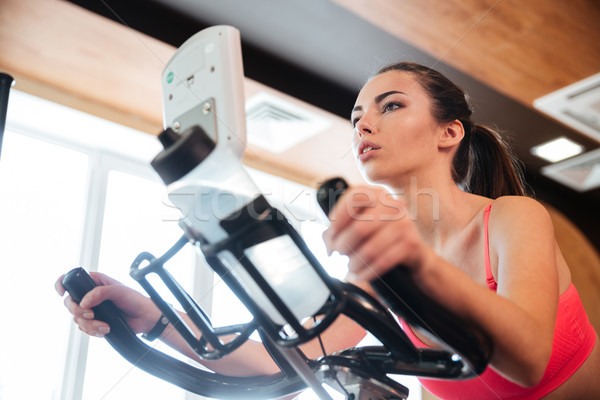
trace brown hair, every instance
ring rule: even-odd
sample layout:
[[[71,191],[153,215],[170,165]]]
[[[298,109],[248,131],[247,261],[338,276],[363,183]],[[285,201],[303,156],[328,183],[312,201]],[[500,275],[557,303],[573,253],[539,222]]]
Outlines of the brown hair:
[[[377,75],[390,71],[400,71],[410,73],[417,79],[417,83],[424,89],[431,101],[431,110],[433,118],[439,122],[449,122],[457,119],[463,124],[465,135],[453,159],[452,174],[454,181],[462,186],[465,191],[492,198],[496,198],[505,195],[526,195],[521,165],[499,133],[488,127],[471,122],[472,111],[465,92],[442,74],[435,70],[418,64],[407,62],[401,62],[381,68]]]

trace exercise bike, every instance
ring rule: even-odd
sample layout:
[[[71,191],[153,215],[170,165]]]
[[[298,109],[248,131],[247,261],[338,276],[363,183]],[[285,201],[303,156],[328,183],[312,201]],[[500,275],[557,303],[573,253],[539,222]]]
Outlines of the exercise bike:
[[[390,377],[395,374],[457,380],[473,378],[485,370],[492,351],[491,341],[481,330],[454,315],[418,289],[407,269],[400,265],[371,283],[378,298],[351,284],[329,276],[284,215],[265,199],[240,162],[246,145],[242,60],[239,33],[233,26],[215,26],[197,33],[181,46],[165,68],[162,76],[164,123],[165,129],[158,137],[164,148],[150,163],[167,186],[170,201],[183,213],[180,222],[182,237],[164,254],[158,257],[142,252],[132,263],[130,274],[143,288],[190,347],[201,359],[215,360],[234,352],[256,332],[281,372],[257,377],[241,377],[218,374],[174,358],[154,349],[133,333],[113,303],[105,302],[93,309],[97,318],[108,323],[111,328],[106,340],[128,361],[149,373],[191,392],[217,399],[269,399],[296,393],[308,387],[322,400],[333,399],[327,386],[348,399],[408,399],[408,389]],[[214,326],[208,315],[163,266],[185,246],[194,246],[252,314],[251,322],[221,327]],[[343,313],[378,339],[381,345],[351,348],[314,359],[307,358],[299,346],[317,338]],[[96,285],[84,268],[75,268],[64,275],[63,284],[76,303]],[[341,178],[327,180],[317,191],[317,200],[326,214],[348,186]],[[415,347],[401,328],[391,311],[423,334],[440,344],[440,349]],[[188,326],[173,306],[162,298],[149,277],[158,278],[173,295],[194,326]]]

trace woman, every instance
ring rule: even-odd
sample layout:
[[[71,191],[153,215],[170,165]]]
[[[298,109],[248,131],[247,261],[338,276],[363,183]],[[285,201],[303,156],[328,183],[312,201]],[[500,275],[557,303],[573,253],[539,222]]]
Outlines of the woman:
[[[492,398],[557,399],[600,398],[600,383],[594,377],[600,366],[600,351],[595,345],[597,337],[584,312],[575,289],[571,284],[569,270],[555,242],[549,216],[541,205],[525,196],[520,178],[506,149],[493,131],[470,122],[471,111],[462,91],[436,71],[412,63],[399,63],[383,69],[363,87],[352,112],[356,158],[367,181],[386,189],[370,187],[354,188],[342,197],[330,215],[332,224],[324,236],[329,251],[338,251],[349,256],[349,278],[360,284],[373,280],[398,264],[408,267],[422,290],[460,316],[478,325],[488,333],[495,345],[490,365],[480,377],[461,382],[421,380],[428,389],[442,398],[479,399]],[[103,275],[93,276],[102,286],[89,293],[78,306],[67,297],[64,302],[83,331],[100,337],[108,332],[106,324],[93,319],[92,307],[109,298],[122,309],[135,332],[150,332],[160,314],[149,300]],[[260,346],[250,344],[227,359],[208,364],[210,368],[244,375],[272,372],[275,368]],[[355,345],[365,333],[347,319],[341,319],[323,335],[328,351]],[[160,338],[192,356],[168,326]],[[320,351],[317,344],[310,343],[302,349],[316,358]],[[426,339],[417,337],[406,325],[406,331],[417,345],[427,346]],[[59,282],[56,288],[62,296],[64,291]],[[342,329],[345,335],[335,335]]]
[[[477,324],[490,335],[495,348],[488,368],[480,377],[464,382],[421,380],[425,387],[442,398],[517,398],[536,399],[546,396],[550,399],[600,398],[600,384],[595,376],[600,367],[600,351],[596,345],[597,335],[589,323],[571,280],[568,267],[555,241],[550,217],[540,204],[525,196],[520,177],[508,152],[496,133],[470,121],[471,111],[463,92],[438,72],[411,63],[400,63],[383,69],[361,90],[352,113],[355,146],[360,168],[367,181],[384,187],[405,204],[396,207],[398,218],[391,217],[389,204],[370,196],[358,207],[352,204],[352,192],[342,198],[332,212],[333,223],[325,235],[328,248],[348,254],[350,273],[360,281],[371,281],[400,263],[408,267],[422,290],[460,316]],[[416,344],[422,341],[408,330]]]

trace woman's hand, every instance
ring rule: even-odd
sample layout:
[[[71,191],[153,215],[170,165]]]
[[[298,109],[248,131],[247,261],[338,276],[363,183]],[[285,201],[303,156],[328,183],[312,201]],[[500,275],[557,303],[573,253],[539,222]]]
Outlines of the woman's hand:
[[[406,207],[402,200],[394,199],[391,194],[383,189],[364,186],[359,186],[348,190],[340,199],[330,214],[331,226],[323,235],[327,247],[329,252],[337,251],[349,257],[349,279],[365,280],[370,281],[398,265],[402,264],[414,271],[418,271],[423,264],[424,257],[428,252]]]
[[[91,272],[91,276],[98,286],[84,296],[79,305],[69,295],[65,298],[64,303],[66,307],[74,316],[74,321],[83,332],[93,336],[102,337],[110,332],[109,324],[95,319],[92,308],[107,300],[111,300],[121,311],[127,323],[136,334],[149,331],[160,317],[160,311],[149,298],[111,278],[101,273]],[[59,295],[62,296],[66,293],[62,283],[63,275],[55,282],[55,288]]]

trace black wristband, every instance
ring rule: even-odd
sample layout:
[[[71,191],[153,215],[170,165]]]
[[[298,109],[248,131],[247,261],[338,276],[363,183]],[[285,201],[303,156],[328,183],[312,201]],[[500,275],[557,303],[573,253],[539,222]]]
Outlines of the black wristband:
[[[168,326],[169,322],[168,318],[163,314],[162,313],[159,319],[152,329],[148,332],[143,334],[142,338],[149,341],[153,341],[159,337],[163,332],[166,328]]]

